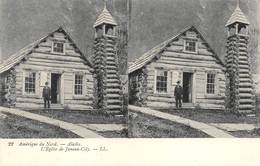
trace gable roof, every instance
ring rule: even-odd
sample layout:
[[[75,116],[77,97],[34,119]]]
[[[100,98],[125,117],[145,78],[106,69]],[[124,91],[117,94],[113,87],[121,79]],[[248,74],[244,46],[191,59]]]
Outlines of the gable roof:
[[[140,69],[147,64],[153,60],[156,56],[158,54],[163,51],[168,44],[182,35],[187,31],[192,30],[196,31],[201,37],[202,40],[206,42],[204,43],[208,43],[197,29],[193,26],[189,26],[181,31],[176,35],[172,37],[160,44],[156,46],[147,52],[145,53],[134,62],[128,69],[128,73],[131,73],[139,69]],[[216,54],[212,48],[207,44],[207,45],[211,51],[212,51],[213,55],[222,66],[224,66],[224,65],[220,59]]]
[[[88,65],[92,67],[92,65],[80,50],[75,43],[71,38],[67,32],[61,27],[58,28],[58,29],[39,39],[19,50],[19,51],[12,55],[0,65],[0,73],[2,73],[10,69],[21,62],[25,57],[27,55],[31,52],[32,52],[35,47],[36,47],[43,41],[50,36],[56,32],[62,32],[67,36],[69,41],[73,43],[75,47],[79,52],[81,56],[86,62]]]
[[[95,23],[94,24],[93,28],[94,26],[94,28],[104,23],[114,25],[116,26],[117,24],[116,22],[108,10],[107,11],[106,5],[105,5],[103,10],[99,16],[98,17]]]
[[[247,18],[243,12],[241,10],[239,6],[239,3],[238,3],[236,8],[226,24],[226,26],[232,25],[233,24],[237,22],[249,25],[250,24]]]

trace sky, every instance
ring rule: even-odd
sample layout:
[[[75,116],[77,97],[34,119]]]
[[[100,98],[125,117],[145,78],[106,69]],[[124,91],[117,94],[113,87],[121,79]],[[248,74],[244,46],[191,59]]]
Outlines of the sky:
[[[129,62],[133,61],[144,53],[150,49],[174,35],[186,27],[193,25],[200,31],[221,59],[223,59],[225,52],[226,37],[227,35],[225,25],[231,15],[236,7],[237,0],[132,0],[132,6],[129,42],[128,57]],[[250,21],[250,35],[249,51],[252,57],[256,56],[256,52],[259,29],[257,25],[257,7],[256,2],[259,0],[240,0],[240,7]]]

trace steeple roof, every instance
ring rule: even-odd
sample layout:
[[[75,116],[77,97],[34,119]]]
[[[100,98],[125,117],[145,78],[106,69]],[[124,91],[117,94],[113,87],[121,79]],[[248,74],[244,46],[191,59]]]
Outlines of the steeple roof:
[[[97,22],[95,22],[93,27],[96,27],[104,23],[107,24],[111,24],[116,26],[117,24],[116,22],[110,13],[107,9],[106,5],[106,3],[102,12],[98,17],[96,21]]]
[[[241,10],[239,6],[239,2],[238,0],[237,6],[235,10],[226,24],[226,26],[232,25],[232,24],[237,22],[240,23],[246,24],[248,25],[250,24],[247,18],[243,12]]]

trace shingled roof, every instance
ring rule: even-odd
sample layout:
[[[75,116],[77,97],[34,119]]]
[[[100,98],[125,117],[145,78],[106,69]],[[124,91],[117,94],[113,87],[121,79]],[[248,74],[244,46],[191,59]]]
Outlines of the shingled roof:
[[[156,46],[147,52],[145,53],[140,57],[128,68],[128,72],[129,74],[139,69],[140,69],[147,64],[153,60],[158,54],[164,50],[167,45],[182,35],[187,31],[191,30],[191,29],[196,31],[201,37],[203,41],[204,39],[205,43],[207,43],[206,41],[198,30],[193,26],[189,26],[181,31],[176,35],[172,37],[160,44]],[[215,57],[218,62],[223,66],[225,66],[224,65],[220,59],[216,54],[212,48],[208,45],[208,46],[212,52],[214,57]]]
[[[237,22],[249,25],[250,24],[247,18],[240,8],[239,5],[239,3],[238,3],[236,8],[226,24],[226,26],[232,25],[233,24]]]
[[[94,24],[93,28],[94,26],[94,28],[104,23],[114,25],[116,26],[117,24],[116,22],[110,13],[107,9],[106,5],[105,5],[103,10],[99,16],[98,17],[95,23]]]
[[[52,35],[53,33],[57,32],[61,32],[65,33],[68,38],[74,45],[81,55],[81,56],[89,66],[93,66],[92,65],[87,59],[84,55],[78,48],[67,32],[61,27],[58,28],[58,29],[41,38],[26,46],[14,54],[12,55],[0,65],[0,73],[2,73],[9,70],[10,69],[21,62],[25,57],[27,55],[38,45],[48,37]]]

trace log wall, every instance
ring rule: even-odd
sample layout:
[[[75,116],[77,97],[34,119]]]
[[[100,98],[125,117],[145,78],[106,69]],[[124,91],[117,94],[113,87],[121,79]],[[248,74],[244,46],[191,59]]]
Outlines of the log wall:
[[[146,102],[148,96],[147,95],[147,76],[148,76],[146,68],[142,68],[137,71],[138,72],[131,73],[131,75],[129,77],[129,96],[130,96],[129,101],[130,104],[139,105],[141,106],[142,105],[144,106]]]
[[[250,113],[255,110],[255,100],[256,100],[251,70],[251,65],[249,60],[250,58],[247,51],[248,37],[241,35],[233,35],[228,37],[227,44],[227,54],[225,58],[226,62],[228,78],[229,80],[227,85],[227,89],[228,89],[226,107],[230,112],[241,113]]]
[[[113,37],[105,36],[95,38],[94,47],[95,54],[94,61],[95,74],[94,77],[96,82],[95,85],[95,107],[101,111],[106,112],[110,114],[122,114],[123,102],[122,93],[123,93],[122,89],[122,85],[119,74],[118,58],[115,47],[116,47],[117,39]]]

